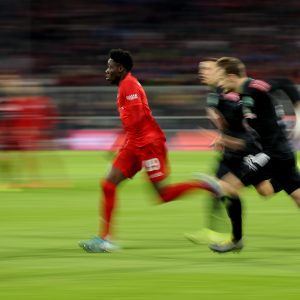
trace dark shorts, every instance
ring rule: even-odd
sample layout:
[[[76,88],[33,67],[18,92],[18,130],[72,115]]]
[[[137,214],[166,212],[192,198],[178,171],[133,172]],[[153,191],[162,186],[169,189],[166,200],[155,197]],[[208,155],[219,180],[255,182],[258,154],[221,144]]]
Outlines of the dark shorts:
[[[250,171],[240,179],[245,186],[252,185],[256,186],[263,181],[270,179],[276,193],[277,191],[284,190],[288,194],[290,194],[300,187],[300,174],[297,168],[297,164],[294,155],[291,154],[284,158],[271,158],[269,162],[264,166],[256,170]]]
[[[233,173],[236,177],[240,178],[244,176],[245,172],[247,173],[248,171],[244,166],[244,157],[250,154],[255,155],[261,151],[261,150],[257,145],[257,144],[248,138],[247,140],[246,138],[246,148],[242,151],[226,151],[224,152],[222,157],[219,162],[219,165],[216,171],[216,177],[220,179],[225,175],[228,173]]]
[[[223,176],[229,173],[231,173],[238,177],[239,178],[241,178],[243,174],[242,173],[243,157],[230,157],[232,158],[223,157],[220,161],[217,169],[215,173],[217,178],[221,179]]]

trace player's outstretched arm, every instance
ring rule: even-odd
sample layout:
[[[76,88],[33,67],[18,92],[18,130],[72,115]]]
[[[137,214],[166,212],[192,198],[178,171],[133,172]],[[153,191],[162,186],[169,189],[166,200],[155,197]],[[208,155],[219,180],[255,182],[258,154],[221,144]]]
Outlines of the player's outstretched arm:
[[[294,108],[295,114],[295,119],[296,117],[293,135],[294,138],[299,139],[300,139],[300,95],[299,91],[296,86],[290,79],[286,78],[279,78],[275,79],[269,80],[272,85],[272,91],[280,90],[284,92],[292,103]]]

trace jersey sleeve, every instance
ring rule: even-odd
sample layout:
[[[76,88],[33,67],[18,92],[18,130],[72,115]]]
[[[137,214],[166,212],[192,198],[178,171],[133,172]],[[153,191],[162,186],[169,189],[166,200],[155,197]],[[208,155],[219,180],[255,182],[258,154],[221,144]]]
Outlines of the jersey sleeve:
[[[254,103],[254,99],[250,96],[248,95],[244,95],[246,96],[242,96],[241,101],[242,99],[242,107],[243,115],[245,119],[251,120],[256,118],[256,116],[253,112]]]
[[[213,108],[217,108],[217,107],[219,103],[219,95],[216,93],[209,93],[206,99],[206,103],[207,107]]]
[[[270,82],[272,86],[272,91],[280,90],[284,92],[288,97],[293,104],[294,105],[299,104],[300,102],[300,94],[297,88],[293,82],[290,79],[286,78],[280,78],[276,79],[272,79],[268,82]]]

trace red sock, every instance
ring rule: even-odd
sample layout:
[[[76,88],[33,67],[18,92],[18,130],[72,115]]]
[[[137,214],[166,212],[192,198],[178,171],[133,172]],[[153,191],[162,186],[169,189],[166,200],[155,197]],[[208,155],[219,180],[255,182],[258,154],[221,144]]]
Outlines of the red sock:
[[[172,201],[176,199],[183,194],[189,191],[196,189],[201,189],[206,190],[212,192],[211,188],[207,185],[205,183],[197,182],[186,182],[184,183],[179,183],[170,185],[163,187],[161,193],[160,191],[161,200],[164,202],[168,202]]]
[[[110,229],[113,210],[114,210],[116,197],[115,198],[116,190],[116,185],[108,181],[104,180],[101,185],[102,187],[103,196],[102,205],[102,224],[99,225],[102,226],[100,230],[102,239],[109,235],[111,230]]]

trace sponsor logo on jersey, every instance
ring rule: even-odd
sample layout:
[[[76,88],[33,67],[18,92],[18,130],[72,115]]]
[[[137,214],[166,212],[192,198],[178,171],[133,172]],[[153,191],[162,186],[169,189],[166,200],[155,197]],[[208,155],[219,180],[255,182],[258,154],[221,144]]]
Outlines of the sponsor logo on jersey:
[[[128,100],[133,100],[138,99],[138,94],[130,94],[132,95],[127,95],[126,98]]]

